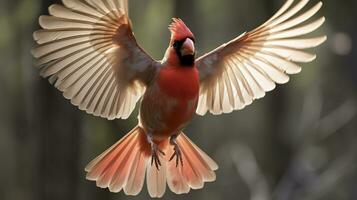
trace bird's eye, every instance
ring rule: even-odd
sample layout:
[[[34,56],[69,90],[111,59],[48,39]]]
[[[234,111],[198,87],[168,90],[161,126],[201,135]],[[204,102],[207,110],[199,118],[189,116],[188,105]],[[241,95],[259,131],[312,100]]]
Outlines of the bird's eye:
[[[177,49],[179,46],[179,42],[174,42],[173,47],[173,48]]]

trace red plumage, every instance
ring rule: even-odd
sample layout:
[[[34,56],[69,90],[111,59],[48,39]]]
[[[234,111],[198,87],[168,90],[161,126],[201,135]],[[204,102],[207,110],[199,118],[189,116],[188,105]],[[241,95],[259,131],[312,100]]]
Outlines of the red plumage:
[[[173,21],[170,26],[169,24],[169,29],[171,32],[171,41],[177,40],[181,40],[187,38],[194,38],[194,36],[193,34],[183,21],[179,18],[172,18]]]
[[[167,184],[170,190],[178,194],[186,193],[193,189],[202,188],[205,182],[215,181],[215,172],[218,168],[217,164],[191,141],[181,130],[191,121],[195,113],[203,115],[209,112],[213,114],[229,113],[243,108],[275,88],[276,83],[283,84],[289,80],[289,74],[299,73],[302,69],[294,62],[310,62],[317,57],[302,50],[317,46],[326,40],[326,36],[304,39],[300,37],[315,30],[326,20],[322,17],[313,22],[300,25],[316,14],[322,6],[321,2],[302,14],[297,14],[309,1],[301,1],[293,7],[294,0],[288,0],[285,4],[274,16],[261,26],[230,41],[197,59],[193,34],[181,19],[175,18],[169,28],[171,32],[171,39],[164,58],[160,61],[155,61],[138,45],[134,36],[128,14],[128,0],[63,0],[64,6],[52,5],[49,9],[50,16],[41,16],[39,21],[43,29],[35,32],[33,37],[39,45],[31,51],[37,59],[42,76],[48,78],[72,103],[88,113],[110,119],[128,118],[134,109],[137,102],[141,99],[139,119],[138,125],[122,139],[95,159],[86,167],[87,179],[95,181],[99,187],[106,188],[113,192],[123,191],[129,195],[137,195],[142,189],[146,175],[148,191],[151,197],[163,197]]]

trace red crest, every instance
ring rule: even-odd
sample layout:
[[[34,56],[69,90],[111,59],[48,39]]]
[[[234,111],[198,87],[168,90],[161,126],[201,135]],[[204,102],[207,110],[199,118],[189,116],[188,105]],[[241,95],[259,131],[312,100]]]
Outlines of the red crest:
[[[178,18],[173,18],[173,22],[172,23],[169,27],[169,28],[171,32],[171,41],[176,40],[181,40],[187,38],[194,38],[194,36],[192,32],[190,30],[182,20]]]

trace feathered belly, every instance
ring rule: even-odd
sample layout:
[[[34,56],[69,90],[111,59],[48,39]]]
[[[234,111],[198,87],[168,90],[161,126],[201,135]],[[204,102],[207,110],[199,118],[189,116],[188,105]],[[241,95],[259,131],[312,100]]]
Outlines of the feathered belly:
[[[163,67],[160,71],[154,83],[149,87],[147,89],[143,99],[140,112],[141,112],[140,116],[142,125],[155,136],[165,137],[177,134],[192,118],[195,113],[197,107],[199,91],[199,78],[197,69],[194,67],[190,68],[176,67]]]
[[[142,101],[140,111],[140,120],[142,125],[146,131],[150,132],[156,137],[162,138],[169,137],[175,134],[185,126],[192,118],[195,113],[197,106],[198,98],[196,97],[190,99],[184,98],[171,97],[155,89],[157,91],[147,91]]]

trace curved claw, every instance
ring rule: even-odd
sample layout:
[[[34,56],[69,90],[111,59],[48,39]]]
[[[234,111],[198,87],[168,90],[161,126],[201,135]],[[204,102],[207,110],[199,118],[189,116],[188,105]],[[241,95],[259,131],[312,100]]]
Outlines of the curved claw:
[[[151,153],[152,157],[151,160],[151,164],[152,166],[155,162],[155,165],[158,171],[159,169],[160,171],[161,162],[159,158],[159,154],[157,153],[159,153],[164,156],[165,156],[165,154],[162,150],[161,151],[155,143],[152,143],[151,146]]]
[[[177,168],[179,163],[180,163],[182,167],[183,166],[183,162],[181,149],[180,148],[176,141],[176,137],[172,137],[170,142],[172,143],[170,144],[174,146],[174,152],[170,158],[169,161],[172,161],[176,156],[176,166]]]

